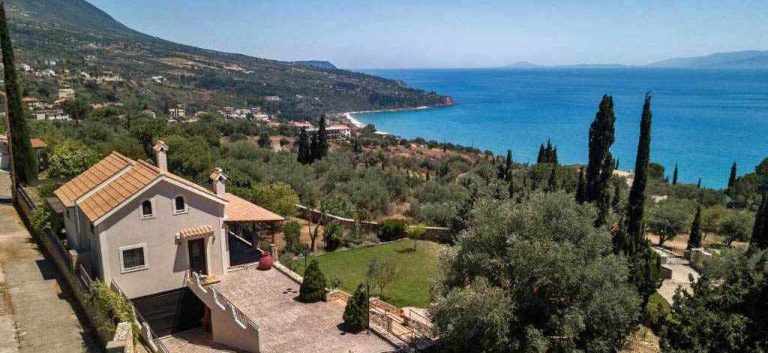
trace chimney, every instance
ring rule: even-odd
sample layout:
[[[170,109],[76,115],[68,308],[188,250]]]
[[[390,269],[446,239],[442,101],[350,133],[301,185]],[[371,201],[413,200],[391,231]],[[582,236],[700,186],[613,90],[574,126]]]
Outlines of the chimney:
[[[158,140],[153,148],[155,152],[157,167],[164,172],[168,172],[167,161],[167,155],[168,147],[163,140]]]
[[[225,188],[225,182],[227,179],[226,175],[223,174],[223,169],[216,167],[213,171],[210,176],[212,184],[212,189],[214,193],[218,196],[223,197],[226,191]]]

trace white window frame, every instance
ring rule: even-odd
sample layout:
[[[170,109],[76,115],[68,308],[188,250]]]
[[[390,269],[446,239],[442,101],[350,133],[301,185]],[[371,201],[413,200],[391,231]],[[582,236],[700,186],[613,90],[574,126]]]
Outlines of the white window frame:
[[[151,219],[155,218],[155,217],[157,213],[156,205],[153,197],[149,199],[146,199],[141,201],[139,205],[139,215],[140,219],[144,220]],[[152,214],[150,215],[144,215],[143,209],[143,205],[145,201],[149,201],[151,205],[152,210]]]
[[[185,214],[189,212],[189,207],[186,198],[186,196],[182,195],[176,195],[172,200],[172,205],[173,215],[176,215]],[[179,197],[183,198],[184,204],[184,209],[182,210],[177,210],[176,207],[176,199]]]
[[[120,247],[119,250],[119,254],[121,273],[127,273],[145,270],[149,269],[148,260],[148,256],[147,247],[146,243],[141,243],[132,245]],[[124,257],[124,252],[130,250],[138,249],[141,248],[143,253],[144,261],[144,265],[134,267],[130,268],[125,268]]]

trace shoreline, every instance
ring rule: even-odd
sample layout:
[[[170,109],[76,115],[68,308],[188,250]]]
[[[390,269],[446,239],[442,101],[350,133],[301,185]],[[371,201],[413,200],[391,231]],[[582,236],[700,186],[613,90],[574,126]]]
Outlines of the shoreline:
[[[349,123],[359,129],[363,128],[371,124],[364,123],[357,119],[354,115],[363,114],[381,113],[390,112],[416,111],[439,108],[444,107],[452,106],[454,104],[443,104],[445,105],[424,106],[401,108],[384,109],[376,110],[357,111],[340,113]],[[389,134],[382,131],[377,131],[385,134]]]

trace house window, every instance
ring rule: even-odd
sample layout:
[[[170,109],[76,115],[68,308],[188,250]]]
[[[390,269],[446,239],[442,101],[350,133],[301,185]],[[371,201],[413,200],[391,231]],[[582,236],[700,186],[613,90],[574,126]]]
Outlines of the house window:
[[[146,262],[146,258],[145,254],[146,246],[145,244],[137,244],[139,245],[134,245],[120,248],[121,269],[122,273],[140,270],[148,268]]]
[[[177,214],[183,213],[187,212],[187,209],[185,200],[183,196],[177,196],[174,200],[174,213]]]
[[[142,210],[142,217],[145,218],[149,218],[153,216],[153,206],[151,200],[147,200],[143,201],[141,206]]]

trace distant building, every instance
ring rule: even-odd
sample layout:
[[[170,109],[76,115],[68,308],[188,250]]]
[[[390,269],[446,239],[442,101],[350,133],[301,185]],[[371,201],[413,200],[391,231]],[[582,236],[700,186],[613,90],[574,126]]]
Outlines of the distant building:
[[[173,119],[182,119],[186,117],[186,113],[185,110],[182,105],[176,105],[178,106],[174,108],[170,108],[168,112],[170,118]]]
[[[336,125],[331,125],[326,128],[326,132],[329,139],[347,139],[351,137],[351,129],[345,125],[338,124]],[[318,128],[310,128],[306,130],[312,133],[316,133],[318,130]]]
[[[99,83],[124,82],[122,81],[124,81],[122,77],[118,74],[110,71],[107,71],[95,79]]]
[[[305,129],[312,129],[313,127],[314,126],[310,123],[306,121],[290,121],[288,124],[291,126],[298,128]]]
[[[151,77],[151,79],[152,81],[158,84],[162,84],[166,82],[167,81],[165,77],[163,76],[155,76]]]
[[[75,97],[75,90],[71,88],[59,88],[58,93],[58,99],[61,100],[67,100],[74,99]]]
[[[7,135],[3,134],[0,137],[0,169],[5,170],[9,170],[11,157],[9,152],[8,143],[8,139]],[[34,152],[38,160],[38,166],[43,166],[45,150],[47,146],[45,142],[38,138],[31,138],[30,141]]]
[[[41,71],[36,75],[40,77],[54,78],[57,76],[55,71],[51,69],[46,69]]]
[[[66,121],[71,120],[70,116],[61,109],[43,109],[37,110],[32,112],[33,116],[38,120],[59,120]]]
[[[266,102],[280,102],[281,100],[282,99],[278,96],[266,96],[262,99]]]
[[[22,63],[20,66],[21,70],[25,72],[32,72],[33,70],[33,68],[29,65],[25,63]]]

